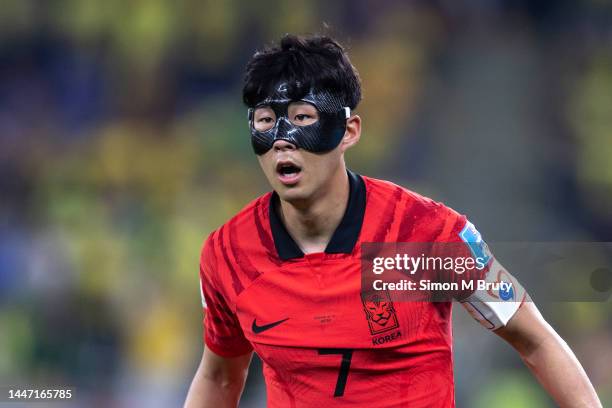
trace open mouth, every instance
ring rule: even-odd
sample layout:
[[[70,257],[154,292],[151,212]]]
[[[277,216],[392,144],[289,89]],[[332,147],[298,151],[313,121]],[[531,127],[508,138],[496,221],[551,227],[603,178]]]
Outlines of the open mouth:
[[[280,180],[285,184],[293,184],[298,181],[301,173],[301,167],[291,162],[279,162],[277,165],[276,170]]]

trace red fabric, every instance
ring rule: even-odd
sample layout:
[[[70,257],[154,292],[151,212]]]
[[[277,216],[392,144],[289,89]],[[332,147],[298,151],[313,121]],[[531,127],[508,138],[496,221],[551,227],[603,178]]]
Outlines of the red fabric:
[[[450,302],[391,302],[389,298],[369,304],[361,299],[360,244],[364,242],[459,242],[457,235],[465,223],[465,218],[441,204],[387,182],[365,177],[367,203],[360,237],[351,254],[313,254],[285,261],[279,259],[274,246],[268,215],[270,194],[259,197],[209,237],[202,251],[201,266],[202,289],[208,307],[204,321],[206,345],[221,356],[236,356],[254,350],[263,360],[269,407],[349,406],[354,407],[454,407],[454,391]],[[342,396],[336,396],[343,361],[351,353]],[[371,319],[377,308],[388,319],[376,322]],[[258,331],[273,323],[277,323],[273,328]]]

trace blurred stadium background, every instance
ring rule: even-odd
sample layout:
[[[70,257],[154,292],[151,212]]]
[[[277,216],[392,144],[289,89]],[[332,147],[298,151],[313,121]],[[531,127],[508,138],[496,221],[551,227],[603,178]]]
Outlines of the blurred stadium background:
[[[443,202],[468,215],[488,241],[612,241],[612,3],[605,0],[551,1],[306,1],[20,0],[3,0],[0,11],[0,385],[74,385],[78,399],[72,407],[165,407],[181,405],[201,354],[201,312],[198,279],[198,252],[205,236],[267,187],[251,149],[240,91],[243,67],[255,49],[287,32],[328,32],[343,41],[362,77],[365,97],[357,112],[365,119],[362,143],[347,156],[351,168],[365,174],[389,179]],[[455,320],[456,395],[459,407],[540,407],[553,406],[512,350],[456,307]],[[612,406],[612,308],[610,302],[539,304],[544,314],[578,354],[606,406]],[[254,363],[243,401],[243,407],[262,407],[265,395],[258,363]]]

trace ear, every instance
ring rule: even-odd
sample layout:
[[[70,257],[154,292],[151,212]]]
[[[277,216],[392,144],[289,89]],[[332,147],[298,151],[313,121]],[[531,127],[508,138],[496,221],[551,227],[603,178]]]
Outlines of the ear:
[[[354,145],[359,141],[361,133],[361,119],[359,115],[354,115],[347,119],[346,129],[342,140],[340,144],[341,152],[344,153],[348,149]]]

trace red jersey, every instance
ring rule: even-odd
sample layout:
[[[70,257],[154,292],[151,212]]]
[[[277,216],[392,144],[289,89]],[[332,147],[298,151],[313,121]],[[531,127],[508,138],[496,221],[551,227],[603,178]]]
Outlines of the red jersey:
[[[206,346],[216,354],[227,357],[237,356],[254,350],[263,362],[269,407],[353,406],[358,407],[454,407],[454,389],[450,302],[393,302],[390,298],[366,299],[361,294],[360,247],[364,242],[460,242],[459,234],[467,224],[466,219],[447,207],[389,182],[359,176],[349,172],[350,192],[347,209],[325,252],[304,255],[285,228],[275,210],[276,193],[269,193],[253,201],[232,219],[209,236],[202,251],[200,273],[201,285],[206,311],[204,321]]]

